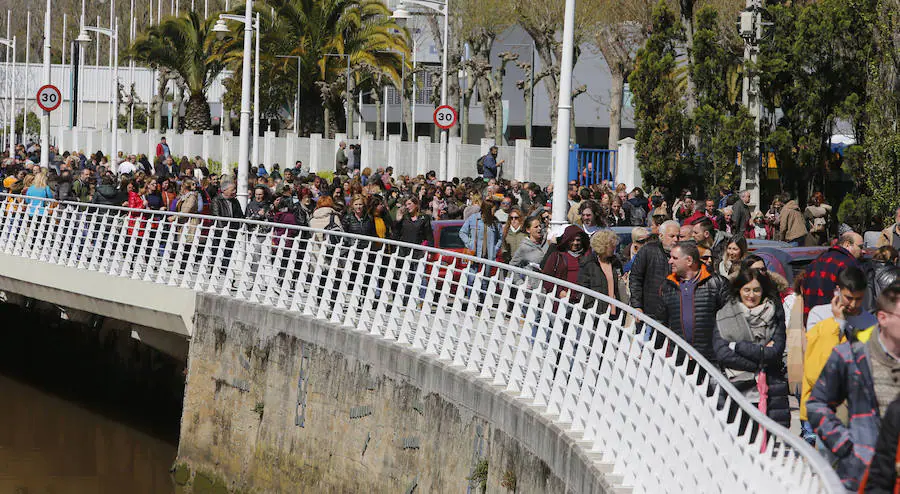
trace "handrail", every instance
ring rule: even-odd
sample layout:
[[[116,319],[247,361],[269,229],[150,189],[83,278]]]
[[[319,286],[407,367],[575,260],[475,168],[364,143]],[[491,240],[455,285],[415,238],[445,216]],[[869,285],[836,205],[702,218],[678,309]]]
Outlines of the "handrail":
[[[441,359],[449,359],[547,409],[545,413],[574,438],[589,441],[584,450],[598,452],[637,492],[680,491],[706,485],[715,488],[738,485],[744,490],[766,492],[764,486],[802,492],[844,492],[840,480],[825,460],[807,443],[760,412],[704,356],[669,329],[631,307],[596,291],[536,272],[464,254],[392,240],[277,223],[53,200],[0,193],[0,252],[145,280],[269,303],[360,330],[371,331]],[[740,458],[727,458],[749,471],[692,470],[678,452],[687,445],[712,455],[727,447]],[[706,443],[695,437],[680,438],[690,444],[656,445],[653,438],[670,426],[700,433],[697,423],[706,420],[720,422]],[[661,465],[636,466],[616,456],[621,445],[637,459],[668,457],[655,448],[669,447],[676,454],[662,476],[674,476],[680,481],[646,478],[646,471]],[[631,325],[587,306],[589,299],[601,301],[631,317]],[[632,383],[632,389],[610,389],[617,403],[608,403],[600,391],[601,380],[614,387],[623,379]],[[657,405],[655,398],[641,392],[668,394],[676,411]],[[563,299],[540,288],[545,281],[570,291]],[[635,323],[653,328],[653,338],[644,342]],[[619,437],[610,437],[595,421],[604,419]],[[383,330],[365,312],[367,307],[385,320]],[[755,427],[768,431],[771,441],[751,431]],[[160,223],[159,232],[144,236],[152,223]],[[377,279],[381,284],[359,283],[357,277]],[[513,285],[512,277],[527,279],[527,284]],[[752,423],[746,430],[739,426],[742,419]],[[633,421],[616,415],[641,415]],[[418,309],[426,303],[434,312]],[[489,274],[495,269],[506,278]],[[122,249],[104,249],[111,243]],[[239,287],[250,283],[250,292]]]

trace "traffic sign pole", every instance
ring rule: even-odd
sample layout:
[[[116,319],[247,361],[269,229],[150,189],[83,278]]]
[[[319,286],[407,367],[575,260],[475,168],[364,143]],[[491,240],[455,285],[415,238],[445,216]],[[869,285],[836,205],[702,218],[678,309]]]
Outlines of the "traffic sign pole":
[[[458,117],[457,111],[451,105],[442,105],[435,109],[433,116],[433,120],[436,126],[443,130],[447,130],[453,127],[457,123]]]
[[[59,89],[55,86],[47,84],[38,89],[36,98],[38,106],[44,111],[49,113],[56,109],[60,106],[62,99]]]

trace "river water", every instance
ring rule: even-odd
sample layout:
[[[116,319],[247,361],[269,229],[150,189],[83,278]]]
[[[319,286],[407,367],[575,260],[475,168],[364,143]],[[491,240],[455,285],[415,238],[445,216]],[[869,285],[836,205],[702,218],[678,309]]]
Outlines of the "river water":
[[[53,320],[0,303],[0,386],[0,494],[74,494],[139,493],[168,494],[177,492],[169,471],[176,457],[180,410],[178,375],[167,378],[179,364],[168,361],[118,333],[104,335],[98,330]]]

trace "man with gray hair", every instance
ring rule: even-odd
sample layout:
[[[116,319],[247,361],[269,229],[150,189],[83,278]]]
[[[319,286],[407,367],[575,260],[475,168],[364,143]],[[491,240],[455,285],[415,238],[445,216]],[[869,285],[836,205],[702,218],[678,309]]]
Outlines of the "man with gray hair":
[[[663,308],[661,304],[660,290],[671,270],[668,263],[669,253],[678,241],[680,226],[677,221],[670,220],[661,224],[659,228],[659,238],[645,245],[636,255],[629,275],[630,305],[642,312],[656,319],[660,317]]]
[[[750,218],[749,201],[750,203],[750,192],[746,190],[742,190],[739,194],[739,199],[733,204],[733,222],[734,234],[742,234],[746,231]]]

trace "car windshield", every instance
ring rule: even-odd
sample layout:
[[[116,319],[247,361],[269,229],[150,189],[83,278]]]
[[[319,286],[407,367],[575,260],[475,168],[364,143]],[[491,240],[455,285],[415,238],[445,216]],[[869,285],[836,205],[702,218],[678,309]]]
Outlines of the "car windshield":
[[[448,249],[464,249],[465,245],[458,234],[462,226],[445,226],[440,229],[439,248]]]

